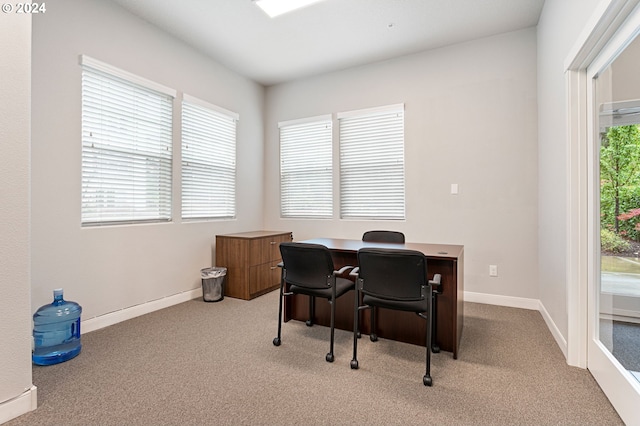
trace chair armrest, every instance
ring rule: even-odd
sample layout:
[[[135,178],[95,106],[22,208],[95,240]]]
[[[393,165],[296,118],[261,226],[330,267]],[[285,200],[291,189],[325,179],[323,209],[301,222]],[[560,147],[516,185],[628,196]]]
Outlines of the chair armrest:
[[[438,286],[441,284],[441,274],[434,274],[434,276],[432,280],[429,280],[429,284],[433,285]]]
[[[360,267],[356,267],[349,273],[349,277],[350,276],[356,279],[358,278],[359,268]]]
[[[336,271],[333,272],[334,275],[341,275],[345,274],[348,270],[351,270],[355,267],[351,266],[348,265],[343,267],[340,270]]]

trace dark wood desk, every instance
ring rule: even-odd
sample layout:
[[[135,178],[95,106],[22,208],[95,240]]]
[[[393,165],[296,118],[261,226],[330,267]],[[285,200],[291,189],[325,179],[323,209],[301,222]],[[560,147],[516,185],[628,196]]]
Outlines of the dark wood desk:
[[[357,252],[360,248],[367,247],[410,249],[422,252],[427,258],[427,272],[430,279],[437,273],[442,274],[441,293],[437,297],[437,335],[436,341],[442,350],[453,353],[453,359],[457,358],[463,323],[463,270],[464,247],[459,245],[407,243],[401,244],[365,242],[358,240],[319,238],[299,242],[325,245],[331,251],[335,269],[346,265],[357,266]],[[426,322],[413,313],[383,309],[379,309],[377,317],[377,333],[379,337],[425,346],[424,339]],[[336,328],[353,331],[353,291],[336,300]],[[285,299],[284,310],[284,322],[291,319],[304,321],[308,320],[308,296],[296,295]],[[314,323],[328,326],[330,322],[329,303],[323,299],[317,299]],[[369,334],[371,329],[370,314],[361,311],[360,328],[363,334]]]

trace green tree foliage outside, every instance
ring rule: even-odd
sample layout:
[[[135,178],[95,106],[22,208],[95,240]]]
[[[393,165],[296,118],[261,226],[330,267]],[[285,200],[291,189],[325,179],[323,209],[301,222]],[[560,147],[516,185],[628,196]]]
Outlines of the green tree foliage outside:
[[[630,245],[629,242],[624,239],[614,232],[610,230],[606,229],[601,229],[601,244],[602,250],[612,253],[618,253],[623,252],[628,249]]]
[[[640,241],[640,129],[637,125],[611,127],[601,138],[600,158],[601,200],[601,228],[614,232],[619,237]]]

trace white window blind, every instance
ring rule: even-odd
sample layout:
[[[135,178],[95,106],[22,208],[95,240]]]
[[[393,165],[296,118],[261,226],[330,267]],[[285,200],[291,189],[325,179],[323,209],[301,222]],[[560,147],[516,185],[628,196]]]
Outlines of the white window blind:
[[[84,56],[81,58],[82,70],[82,201],[81,216],[83,225],[96,225],[129,222],[158,221],[169,221],[171,217],[172,145],[172,103],[174,94],[160,86]]]
[[[203,218],[235,218],[236,162],[236,125],[238,115],[185,95],[182,105],[182,217],[186,219]]]
[[[392,106],[349,112],[338,114],[340,142],[340,180],[341,218],[378,219],[405,219],[404,138],[404,105],[394,105]]]
[[[281,189],[281,217],[318,218],[329,218],[333,215],[332,202],[332,130],[331,115],[291,121],[279,123],[280,131]]]

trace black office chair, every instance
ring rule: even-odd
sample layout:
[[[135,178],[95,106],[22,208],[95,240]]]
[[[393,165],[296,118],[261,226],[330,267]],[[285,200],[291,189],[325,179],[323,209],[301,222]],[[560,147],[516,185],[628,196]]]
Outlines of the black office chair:
[[[365,232],[362,237],[362,241],[369,242],[377,242],[400,243],[405,243],[405,235],[401,232],[396,231],[376,230]]]
[[[302,294],[310,297],[310,304],[308,326],[313,324],[315,304],[315,297],[320,297],[328,299],[330,306],[330,328],[331,332],[330,341],[330,349],[326,356],[326,362],[334,362],[334,332],[336,299],[354,288],[354,282],[339,276],[354,268],[350,266],[345,266],[338,271],[334,270],[334,265],[329,249],[322,245],[290,242],[279,244],[282,257],[282,268],[280,290],[278,329],[278,335],[273,341],[274,346],[280,346],[281,341],[282,314],[284,297],[296,294]],[[289,286],[288,292],[285,292],[285,283]]]
[[[426,350],[426,371],[422,381],[425,386],[432,386],[432,379],[430,373],[432,300],[433,296],[431,284],[427,277],[427,267],[426,258],[423,253],[411,250],[395,249],[363,248],[358,251],[358,267],[353,271],[357,273],[356,288],[356,295],[354,305],[354,327],[353,358],[350,363],[351,369],[358,369],[357,350],[358,311],[376,307],[413,312],[428,321],[425,338]],[[360,293],[362,296],[362,307],[358,302]],[[372,326],[372,333],[375,333],[375,322]]]
[[[396,243],[405,244],[405,236],[402,232],[396,231],[380,230],[366,231],[362,237],[362,241],[369,242]],[[435,353],[439,353],[440,349],[437,343],[437,339],[436,335],[437,331],[437,305],[436,296],[441,292],[440,287],[441,276],[436,274],[433,281],[431,282],[433,290],[433,321],[431,322],[432,328],[432,351]],[[371,308],[371,323],[375,325],[376,308]],[[377,336],[371,333],[370,337],[372,341],[377,340]]]
[[[374,230],[370,231],[366,231],[362,237],[362,241],[367,242],[397,243],[401,244],[405,243],[405,235],[401,232],[397,231],[379,230]],[[370,319],[372,324],[375,322],[376,311],[375,307],[371,309]],[[358,332],[358,338],[360,335]]]

